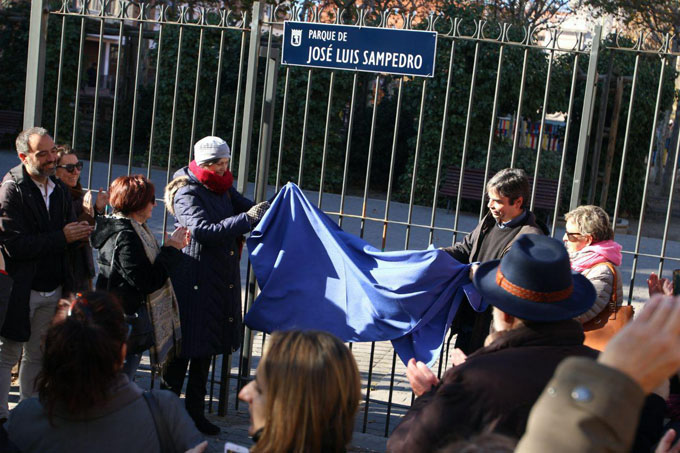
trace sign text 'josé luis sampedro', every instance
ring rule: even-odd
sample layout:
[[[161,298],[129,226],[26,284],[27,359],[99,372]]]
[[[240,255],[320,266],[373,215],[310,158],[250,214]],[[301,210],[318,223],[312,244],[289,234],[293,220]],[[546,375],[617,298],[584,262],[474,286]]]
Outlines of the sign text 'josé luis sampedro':
[[[433,77],[436,48],[436,32],[394,29],[315,23],[286,21],[284,25],[283,64],[312,67],[328,68],[429,77]]]

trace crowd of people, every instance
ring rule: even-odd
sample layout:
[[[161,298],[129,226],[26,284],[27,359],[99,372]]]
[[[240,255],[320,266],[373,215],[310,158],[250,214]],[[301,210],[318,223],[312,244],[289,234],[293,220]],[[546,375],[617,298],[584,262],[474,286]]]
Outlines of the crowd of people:
[[[154,184],[142,175],[122,176],[95,192],[82,189],[79,179],[82,163],[69,147],[56,145],[44,128],[25,129],[15,140],[20,163],[4,176],[0,191],[0,450],[15,452],[84,452],[96,448],[102,452],[210,452],[203,435],[217,435],[221,429],[206,418],[204,404],[211,356],[234,352],[241,346],[241,294],[239,262],[245,236],[257,225],[269,207],[269,202],[253,203],[233,187],[228,144],[216,136],[197,141],[190,165],[177,171],[163,194],[167,209],[176,219],[176,229],[159,244],[147,223],[157,202]],[[566,231],[561,241],[549,237],[548,230],[527,207],[530,193],[527,175],[521,169],[504,169],[486,184],[489,212],[463,241],[441,250],[470,268],[470,279],[489,308],[463,304],[451,327],[457,336],[454,364],[439,378],[423,362],[409,361],[406,373],[416,400],[387,440],[388,452],[570,452],[677,452],[674,410],[680,408],[680,299],[673,296],[673,283],[652,273],[648,280],[650,299],[643,310],[598,350],[589,347],[585,332],[600,329],[623,303],[620,270],[622,255],[606,212],[598,206],[581,206],[565,214]],[[253,452],[343,452],[349,447],[361,395],[360,375],[350,349],[336,337],[326,332],[293,330],[272,334],[253,380],[241,389],[238,397],[249,405]],[[148,351],[161,376],[162,390],[143,391],[134,381],[143,354]],[[19,362],[20,403],[9,412],[11,369]],[[156,304],[164,304],[164,319],[156,319]],[[162,339],[156,326],[162,321],[165,327]],[[184,405],[178,397],[185,387]]]

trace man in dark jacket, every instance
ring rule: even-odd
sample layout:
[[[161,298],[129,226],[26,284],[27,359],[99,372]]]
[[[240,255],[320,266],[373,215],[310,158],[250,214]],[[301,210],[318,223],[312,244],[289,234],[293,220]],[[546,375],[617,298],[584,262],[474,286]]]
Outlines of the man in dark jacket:
[[[19,379],[21,399],[32,396],[35,378],[40,369],[42,357],[40,342],[55,312],[57,300],[70,291],[71,280],[65,259],[67,246],[88,237],[92,228],[85,222],[75,222],[70,195],[65,185],[53,176],[56,168],[56,146],[45,129],[36,127],[22,131],[16,139],[17,152],[22,164],[10,170],[4,177],[0,186],[0,242],[6,261],[7,271],[14,281],[8,304],[0,309],[0,415],[0,421],[8,416],[8,396],[10,388],[11,370],[18,360],[23,347],[23,356]]]
[[[571,272],[568,254],[560,241],[540,235],[522,235],[502,260],[489,261],[479,266],[473,278],[474,284],[485,299],[494,306],[493,312],[495,339],[490,345],[469,356],[464,363],[448,370],[439,384],[434,374],[422,364],[409,363],[408,375],[416,394],[421,394],[388,440],[388,452],[433,452],[453,439],[467,437],[495,424],[495,431],[517,438],[523,434],[530,410],[561,361],[568,356],[596,357],[597,352],[583,345],[584,335],[581,325],[572,318],[588,310],[595,299],[595,289],[584,276]]]
[[[530,185],[526,174],[522,169],[508,168],[497,172],[489,181],[486,187],[489,211],[472,232],[465,236],[463,241],[443,249],[461,263],[476,263],[503,258],[518,237],[523,234],[548,234],[547,226],[539,225],[534,214],[528,210],[530,195]],[[457,333],[456,346],[468,355],[481,347],[488,333],[491,320],[491,309],[478,313],[473,310],[469,304],[465,303],[460,306],[452,326],[453,332]],[[477,267],[473,264],[472,271]]]

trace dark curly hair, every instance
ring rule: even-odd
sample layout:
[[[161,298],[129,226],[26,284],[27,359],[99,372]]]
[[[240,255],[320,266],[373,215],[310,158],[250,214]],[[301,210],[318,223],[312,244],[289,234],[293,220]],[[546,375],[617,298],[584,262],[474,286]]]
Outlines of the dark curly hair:
[[[42,368],[36,380],[36,388],[51,420],[57,404],[62,405],[71,413],[76,414],[103,404],[109,399],[111,388],[122,365],[122,348],[127,338],[128,329],[120,303],[110,294],[102,292],[88,292],[84,294],[78,293],[70,304],[63,305],[52,326],[48,329],[44,342],[44,350]]]

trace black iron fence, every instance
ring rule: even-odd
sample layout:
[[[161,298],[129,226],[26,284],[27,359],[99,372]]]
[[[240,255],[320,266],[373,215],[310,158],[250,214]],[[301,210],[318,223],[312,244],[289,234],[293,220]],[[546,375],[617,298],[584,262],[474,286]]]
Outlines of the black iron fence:
[[[316,9],[255,4],[250,12],[154,5],[124,1],[84,2],[67,0],[47,14],[32,15],[29,70],[24,125],[52,120],[55,142],[70,142],[77,152],[89,154],[88,187],[92,186],[95,160],[108,162],[106,184],[111,181],[114,164],[126,165],[127,172],[163,170],[166,184],[176,168],[191,161],[192,144],[203,135],[221,135],[230,141],[239,190],[259,202],[291,179],[344,227],[384,250],[444,246],[461,239],[485,212],[483,187],[494,172],[509,165],[523,167],[532,177],[532,208],[559,238],[563,212],[584,203],[601,204],[610,214],[624,248],[623,276],[627,279],[628,302],[644,302],[646,275],[653,270],[661,274],[668,259],[677,267],[680,250],[675,199],[678,159],[677,126],[668,125],[675,97],[677,51],[671,36],[614,33],[604,36],[599,26],[586,32],[570,32],[556,28],[532,28],[483,20],[458,7],[426,15],[386,11]],[[420,78],[284,66],[280,64],[283,20],[334,22],[359,26],[428,29],[439,33],[434,78]],[[367,432],[376,420],[381,434],[387,435],[394,426],[394,416],[409,406],[411,397],[395,353],[388,345],[352,345],[364,378],[364,401],[358,429]],[[218,412],[224,414],[229,393],[251,377],[267,336],[245,329],[240,357],[214,360],[211,391],[219,385]],[[58,56],[43,55],[47,25],[59,30]],[[244,310],[251,306],[258,292],[253,275],[248,269]],[[44,71],[57,71],[56,84],[42,88]],[[439,375],[448,367],[448,342],[438,362]]]

